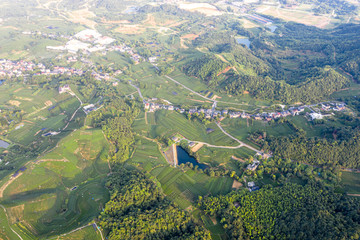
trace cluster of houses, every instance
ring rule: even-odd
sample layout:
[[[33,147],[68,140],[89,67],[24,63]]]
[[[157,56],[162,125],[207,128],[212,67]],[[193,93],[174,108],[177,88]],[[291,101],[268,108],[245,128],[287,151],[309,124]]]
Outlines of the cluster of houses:
[[[71,38],[72,37],[61,34],[51,33],[46,33],[39,31],[24,31],[21,33],[25,35],[40,36],[46,38],[57,40],[60,39],[68,39],[70,40]]]
[[[154,98],[148,101],[144,100],[144,108],[150,112],[162,109],[173,111],[174,110],[183,113],[203,115],[206,119],[215,119],[222,120],[227,117],[232,118],[241,118],[259,120],[270,121],[278,118],[298,115],[304,111],[306,107],[310,108],[310,106],[291,107],[287,110],[274,112],[266,112],[254,114],[250,114],[245,112],[239,112],[229,111],[225,109],[221,111],[213,108],[211,109],[207,109],[199,108],[201,109],[194,108],[187,110],[171,105],[166,105],[149,101],[155,101],[158,99]],[[321,106],[324,111],[341,111],[346,110],[345,103],[322,103]],[[309,114],[311,120],[322,119],[324,115],[314,112]]]
[[[16,77],[25,76],[31,73],[33,75],[66,75],[70,76],[74,75],[81,76],[86,72],[83,70],[77,69],[70,67],[52,66],[51,68],[47,68],[44,64],[40,63],[36,64],[35,63],[21,60],[19,61],[13,61],[4,59],[0,59],[0,77]],[[113,75],[114,76],[121,74],[123,72],[120,70],[116,70],[112,74],[106,73],[99,73],[95,71],[92,71],[91,74],[95,79],[100,80],[111,80]],[[77,57],[70,57],[66,60],[69,62],[77,61]]]
[[[0,59],[0,77],[17,77],[24,76],[28,73],[32,72],[34,76],[35,75],[49,75],[66,74],[70,76],[73,75],[78,75],[80,76],[84,74],[84,71],[77,69],[69,67],[65,67],[55,66],[48,69],[44,64],[40,63],[36,64],[35,63],[21,60],[19,61],[13,61],[4,59]]]
[[[117,51],[122,53],[126,53],[129,54],[131,59],[137,64],[144,60],[144,58],[138,54],[130,47],[124,44],[120,45],[118,45],[109,47],[107,50],[110,51]],[[152,61],[154,61],[153,58]]]

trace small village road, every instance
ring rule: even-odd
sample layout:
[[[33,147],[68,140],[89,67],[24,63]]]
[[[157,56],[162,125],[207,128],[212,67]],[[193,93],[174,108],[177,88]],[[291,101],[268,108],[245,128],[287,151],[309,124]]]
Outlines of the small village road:
[[[262,155],[265,153],[261,151],[260,151],[249,145],[243,142],[232,136],[223,129],[219,122],[216,122],[217,125],[222,132],[226,135],[239,143],[241,144],[238,146],[242,147],[243,146],[248,148]]]

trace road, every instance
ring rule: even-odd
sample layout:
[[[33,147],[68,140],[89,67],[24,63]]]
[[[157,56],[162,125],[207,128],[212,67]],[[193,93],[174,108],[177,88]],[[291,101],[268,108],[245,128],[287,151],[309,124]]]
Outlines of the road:
[[[70,92],[70,94],[74,96],[79,100],[80,104],[79,108],[77,108],[71,117],[67,124],[62,130],[63,131],[67,128],[69,124],[72,120],[76,114],[81,108],[83,104],[83,103],[79,97],[73,92]]]
[[[144,98],[139,88],[140,87],[138,87],[135,85],[131,83],[133,82],[129,81],[129,83],[132,87],[136,88],[141,99],[144,101]]]
[[[237,149],[243,147],[250,148],[248,149],[252,150],[261,155],[265,155],[263,154],[265,153],[247,144],[232,136],[228,133],[221,127],[220,123],[217,122],[216,124],[223,133],[232,139],[239,143],[239,145],[237,146],[225,146],[213,145],[205,142],[197,141],[192,140],[184,138],[183,139],[188,141],[189,142],[193,142],[199,144],[199,143],[205,145],[209,147],[215,148],[232,149]]]
[[[207,100],[214,102],[214,100],[204,96],[197,92],[189,88],[183,84],[170,77],[166,75],[165,76],[165,77],[174,82],[180,85],[191,92]]]
[[[262,155],[265,153],[261,151],[260,151],[249,145],[243,142],[232,136],[223,129],[219,122],[216,122],[217,125],[222,132],[229,137],[236,141],[241,145],[238,146],[242,147],[243,146],[248,148]]]
[[[189,91],[197,95],[202,98],[215,103],[222,103],[235,105],[242,106],[248,105],[249,104],[245,104],[229,102],[217,100],[212,99],[205,96],[204,96],[188,87],[174,79],[166,75],[165,76],[165,77],[174,82],[178,84]],[[239,109],[239,111],[243,111],[245,110]],[[216,107],[216,104],[215,105]]]

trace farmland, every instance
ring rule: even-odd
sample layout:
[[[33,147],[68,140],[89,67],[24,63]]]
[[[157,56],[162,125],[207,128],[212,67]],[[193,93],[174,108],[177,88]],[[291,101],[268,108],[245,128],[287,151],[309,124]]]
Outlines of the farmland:
[[[57,147],[41,158],[27,164],[25,172],[9,185],[4,191],[2,202],[7,209],[9,214],[10,224],[22,228],[26,228],[30,236],[48,236],[67,232],[74,228],[74,226],[80,227],[90,221],[102,208],[108,198],[107,191],[104,187],[103,176],[107,174],[109,170],[107,160],[108,145],[101,131],[99,130],[77,130],[59,142]]]

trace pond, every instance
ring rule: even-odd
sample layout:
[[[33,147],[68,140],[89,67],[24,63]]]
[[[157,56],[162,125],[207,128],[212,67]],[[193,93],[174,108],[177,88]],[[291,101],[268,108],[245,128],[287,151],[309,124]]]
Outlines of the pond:
[[[209,167],[205,164],[202,164],[198,162],[195,158],[189,155],[182,147],[178,146],[177,145],[177,149],[178,165],[182,164],[191,163],[192,163],[194,167],[197,166],[198,166],[198,168],[203,170]]]
[[[2,140],[0,140],[0,148],[7,148],[10,144]]]
[[[250,47],[251,41],[247,38],[237,38],[236,40],[238,44],[241,44],[247,46],[250,50]]]

